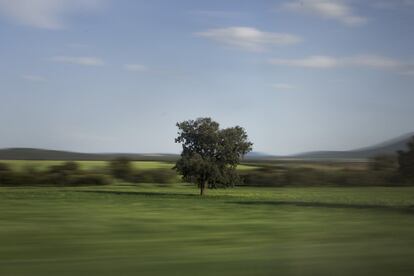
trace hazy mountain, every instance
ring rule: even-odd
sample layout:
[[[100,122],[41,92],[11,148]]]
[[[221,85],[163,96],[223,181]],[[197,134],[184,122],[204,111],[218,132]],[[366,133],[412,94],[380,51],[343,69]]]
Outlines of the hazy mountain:
[[[127,157],[133,160],[173,161],[177,160],[178,154],[142,154],[120,153],[80,153],[76,152],[29,148],[9,148],[7,149],[0,149],[0,160],[111,160],[118,157]],[[246,161],[286,159],[317,160],[324,159],[328,159],[332,160],[337,159],[365,159],[382,154],[394,154],[399,150],[406,150],[408,141],[414,136],[414,133],[409,133],[387,141],[371,146],[348,151],[323,151],[309,152],[290,156],[282,157],[269,155],[261,152],[250,152],[245,158]]]
[[[259,158],[259,159],[268,157],[272,157],[274,156],[261,152],[257,152],[253,151],[246,154],[245,158],[250,159],[254,159]]]
[[[161,160],[172,161],[177,159],[179,155],[171,154],[147,154],[103,153],[82,153],[66,151],[52,150],[45,149],[23,148],[8,148],[6,149],[0,149],[0,160],[92,160],[110,160],[114,159],[118,157],[127,157],[133,160],[152,160],[156,161]]]
[[[409,133],[387,141],[371,146],[348,151],[322,151],[310,152],[299,154],[292,156],[292,157],[300,159],[365,159],[379,155],[386,154],[396,154],[397,151],[407,149],[407,144],[414,135],[414,133]]]

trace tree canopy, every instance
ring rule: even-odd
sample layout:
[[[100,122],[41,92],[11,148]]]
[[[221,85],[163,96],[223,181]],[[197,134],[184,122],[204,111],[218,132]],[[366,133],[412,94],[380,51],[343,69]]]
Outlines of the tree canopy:
[[[197,184],[200,188],[200,194],[203,195],[205,188],[214,188],[222,186],[232,186],[240,182],[240,178],[236,170],[237,165],[239,164],[244,155],[251,151],[253,145],[248,139],[246,131],[242,127],[238,126],[229,128],[221,129],[218,123],[209,118],[200,118],[177,123],[179,131],[175,142],[182,144],[182,150],[181,157],[177,162],[175,168],[183,177],[185,181]]]

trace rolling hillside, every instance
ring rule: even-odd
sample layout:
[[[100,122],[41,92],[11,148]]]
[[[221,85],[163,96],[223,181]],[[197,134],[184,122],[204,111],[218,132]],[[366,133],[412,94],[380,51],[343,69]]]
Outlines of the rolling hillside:
[[[118,157],[126,157],[134,160],[163,161],[171,161],[176,159],[178,155],[170,154],[135,154],[113,153],[82,153],[66,151],[51,150],[45,149],[23,148],[8,148],[6,149],[0,149],[0,160],[74,160],[85,161],[89,160],[93,161],[98,160],[110,160],[114,159]]]
[[[414,133],[410,133],[387,141],[368,147],[347,151],[322,151],[310,152],[289,156],[274,156],[259,152],[253,152],[248,154],[245,159],[246,161],[275,160],[281,159],[304,160],[357,160],[366,159],[377,155],[386,154],[394,154],[399,150],[405,150],[408,142],[414,135]],[[80,153],[76,152],[28,148],[9,148],[5,149],[0,149],[0,160],[111,160],[118,157],[127,157],[133,160],[164,161],[173,161],[178,158],[178,154],[142,154],[120,153]]]
[[[397,151],[407,149],[407,144],[412,137],[414,137],[414,133],[409,133],[387,141],[371,146],[353,150],[347,151],[323,151],[309,152],[296,155],[292,156],[295,158],[302,159],[365,159],[384,154],[396,154]]]

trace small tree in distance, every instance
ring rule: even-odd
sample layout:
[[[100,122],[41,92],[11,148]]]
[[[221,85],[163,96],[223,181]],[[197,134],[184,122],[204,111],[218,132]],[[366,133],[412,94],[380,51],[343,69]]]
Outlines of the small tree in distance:
[[[210,118],[200,118],[177,123],[179,131],[175,143],[182,143],[182,149],[181,157],[177,162],[175,168],[183,177],[185,181],[197,184],[200,189],[200,194],[203,195],[206,188],[214,188],[220,186],[232,186],[240,181],[236,168],[243,156],[252,150],[253,144],[248,141],[248,137],[244,129],[238,126],[224,129],[220,129],[219,124]]]

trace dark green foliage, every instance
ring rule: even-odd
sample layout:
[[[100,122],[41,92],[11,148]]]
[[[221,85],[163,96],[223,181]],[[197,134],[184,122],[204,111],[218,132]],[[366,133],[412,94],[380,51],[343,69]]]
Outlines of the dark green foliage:
[[[1,163],[0,164],[0,185],[5,185],[3,184],[8,183],[12,173],[9,166],[7,164]]]
[[[174,171],[165,169],[152,169],[148,170],[137,170],[132,173],[129,179],[130,182],[137,183],[157,183],[164,184],[177,182],[177,175]]]
[[[392,171],[396,171],[398,167],[398,164],[397,159],[395,155],[378,155],[371,159],[369,165],[370,170],[374,171],[375,172]]]
[[[400,151],[398,152],[398,156],[399,172],[402,177],[407,180],[412,181],[414,180],[414,136],[411,141],[408,144],[408,150],[406,151]]]
[[[247,135],[244,129],[238,126],[224,129],[220,129],[219,124],[210,118],[198,118],[200,119],[185,121],[177,124],[179,131],[175,143],[182,143],[182,149],[181,157],[177,162],[175,168],[185,181],[196,183],[200,188],[201,194],[203,194],[205,188],[214,188],[224,186],[232,186],[239,183],[240,179],[237,174],[236,168],[242,157],[252,149],[252,143],[248,141]]]
[[[69,185],[72,180],[73,176],[80,173],[79,165],[77,163],[73,162],[69,161],[71,162],[66,162],[60,165],[51,166],[48,170],[47,174],[43,177],[46,179],[42,180],[46,183],[56,185],[63,185],[61,186]],[[30,174],[35,175],[33,171],[32,173]]]
[[[10,171],[10,167],[6,164],[4,163],[0,163],[0,173],[8,172]]]
[[[265,167],[259,169],[241,172],[241,175],[244,180],[244,185],[253,186],[266,186],[270,187],[293,186],[393,186],[404,185],[399,179],[395,171],[389,170],[376,171],[362,170],[349,170],[345,169],[341,170],[321,170],[309,168],[287,168],[281,169],[269,167]]]
[[[88,173],[80,173],[82,174],[73,175],[70,179],[69,183],[68,184],[69,186],[96,185],[106,185],[110,184],[110,182],[108,178],[104,175],[100,174]]]
[[[118,158],[110,162],[109,167],[111,175],[116,178],[127,182],[138,183],[160,183],[162,184],[175,182],[177,179],[177,175],[173,170],[159,169],[137,170],[132,167],[132,163],[130,159],[126,158]]]
[[[111,161],[109,165],[110,171],[112,176],[119,179],[123,180],[127,180],[131,177],[132,169],[131,160],[125,157],[121,157]]]
[[[69,186],[92,185],[104,185],[109,184],[108,178],[104,175],[87,172],[80,170],[78,164],[74,162],[66,162],[65,164],[52,166],[47,171],[40,171],[30,167],[25,168],[23,171],[4,170],[4,166],[0,166],[0,185],[7,186]]]

